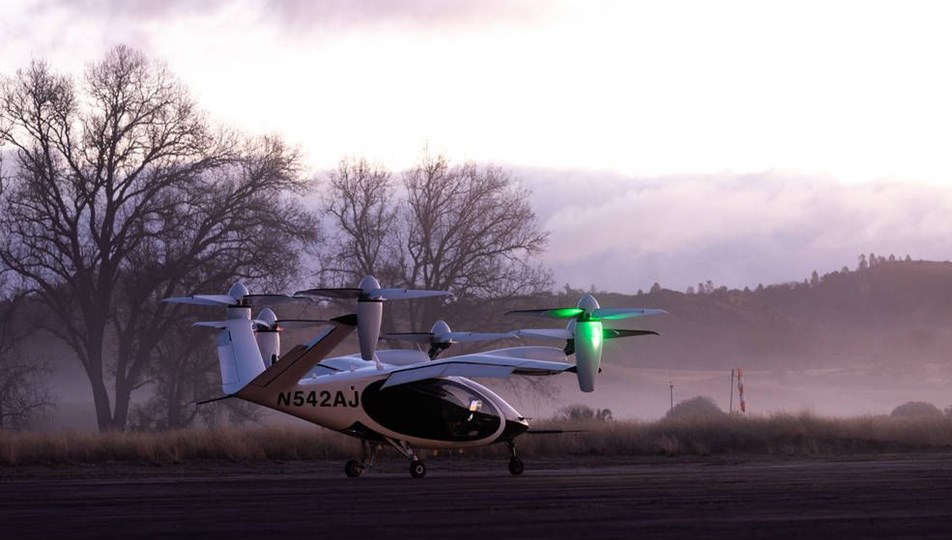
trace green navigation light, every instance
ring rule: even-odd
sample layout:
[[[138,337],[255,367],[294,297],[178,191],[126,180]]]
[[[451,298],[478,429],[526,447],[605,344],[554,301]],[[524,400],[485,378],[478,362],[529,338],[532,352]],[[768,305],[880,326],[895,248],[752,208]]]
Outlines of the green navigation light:
[[[597,321],[579,321],[576,325],[576,340],[579,342],[585,342],[590,343],[593,350],[597,350],[601,347],[603,330],[602,323]]]
[[[584,312],[584,310],[580,308],[575,307],[571,308],[563,308],[551,309],[545,314],[550,317],[557,318],[573,318]]]
[[[597,349],[601,346],[603,330],[602,329],[602,324],[599,322],[593,322],[589,324],[591,324],[592,328],[591,341],[594,348]]]

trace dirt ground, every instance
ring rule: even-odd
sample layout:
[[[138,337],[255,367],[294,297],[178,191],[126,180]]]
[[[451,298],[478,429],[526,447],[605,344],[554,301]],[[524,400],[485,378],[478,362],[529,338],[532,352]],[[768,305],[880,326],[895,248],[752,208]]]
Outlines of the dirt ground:
[[[527,462],[526,472],[520,477],[510,476],[503,461],[441,458],[429,459],[426,479],[411,479],[405,462],[390,458],[358,479],[344,478],[341,462],[215,463],[181,466],[111,466],[0,468],[0,517],[4,538],[100,538],[124,536],[139,538],[460,538],[840,538],[952,538],[952,455],[899,455],[893,456],[812,459],[738,458],[608,460],[591,457]]]

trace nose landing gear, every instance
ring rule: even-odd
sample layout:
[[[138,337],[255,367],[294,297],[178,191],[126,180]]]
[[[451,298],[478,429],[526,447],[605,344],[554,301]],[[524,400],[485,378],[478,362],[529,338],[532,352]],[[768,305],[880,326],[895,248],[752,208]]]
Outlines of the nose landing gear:
[[[425,464],[419,460],[415,460],[411,462],[410,469],[410,473],[413,478],[422,478],[425,476],[426,472]]]
[[[513,475],[520,475],[524,470],[524,465],[521,459],[518,457],[515,446],[514,441],[510,440],[506,440],[505,442],[510,451],[510,455],[511,455],[508,467],[509,472]]]

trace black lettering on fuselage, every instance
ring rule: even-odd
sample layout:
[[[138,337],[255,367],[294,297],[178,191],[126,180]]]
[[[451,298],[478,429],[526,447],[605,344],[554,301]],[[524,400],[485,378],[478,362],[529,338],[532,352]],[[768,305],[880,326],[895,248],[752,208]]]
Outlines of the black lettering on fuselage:
[[[359,394],[353,386],[349,389],[354,393],[349,396],[343,391],[339,390],[333,393],[327,390],[318,391],[306,391],[298,390],[294,391],[282,392],[277,395],[277,406],[286,406],[301,407],[305,406],[326,408],[335,407],[355,408],[360,406]]]

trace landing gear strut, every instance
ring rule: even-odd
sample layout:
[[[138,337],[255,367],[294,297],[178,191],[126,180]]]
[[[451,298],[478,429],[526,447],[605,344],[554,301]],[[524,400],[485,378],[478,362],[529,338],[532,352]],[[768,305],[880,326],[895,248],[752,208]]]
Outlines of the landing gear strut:
[[[409,444],[404,441],[386,438],[386,441],[408,459],[411,461],[410,468],[410,473],[413,478],[423,478],[426,474],[426,468],[424,462],[419,459]]]
[[[365,470],[373,466],[376,457],[382,447],[381,442],[362,440],[362,452],[359,460],[349,460],[345,465],[344,469],[346,476],[353,478],[359,477]],[[409,444],[404,441],[397,440],[389,438],[384,438],[385,441],[396,449],[410,461],[410,473],[413,478],[423,478],[426,474],[426,467],[423,461],[419,460],[417,456]]]
[[[382,446],[378,443],[365,440],[362,440],[362,449],[360,461],[354,460],[349,460],[345,465],[345,473],[347,477],[355,478],[360,476],[364,470],[373,466],[376,457]]]
[[[517,455],[514,441],[507,439],[506,444],[509,448],[511,457],[508,466],[509,472],[513,475],[520,475],[524,470],[524,465],[522,461]]]

